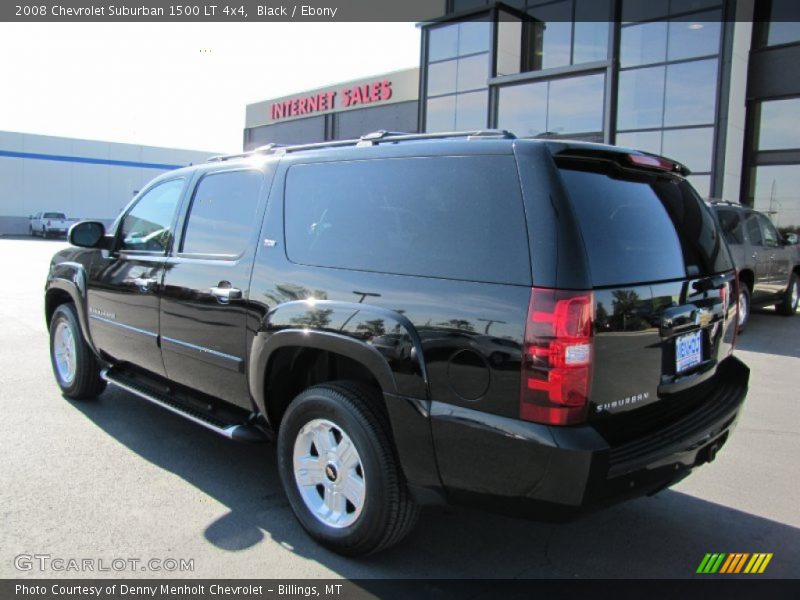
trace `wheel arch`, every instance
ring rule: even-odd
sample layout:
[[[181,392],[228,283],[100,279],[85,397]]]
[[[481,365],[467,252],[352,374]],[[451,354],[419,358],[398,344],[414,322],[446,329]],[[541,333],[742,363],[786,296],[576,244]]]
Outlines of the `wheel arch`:
[[[82,336],[94,353],[98,354],[97,350],[92,341],[88,323],[88,310],[86,298],[86,283],[84,266],[80,264],[67,262],[55,266],[48,280],[45,293],[45,316],[46,324],[49,329],[52,318],[57,308],[66,303],[74,304]]]
[[[345,335],[328,332],[297,329],[286,329],[272,334],[267,340],[251,353],[249,379],[251,393],[256,404],[273,428],[277,430],[283,412],[293,397],[309,385],[345,378],[377,387],[383,393],[397,394],[397,383],[389,365],[377,350],[366,344]]]
[[[753,271],[749,269],[741,269],[738,274],[738,279],[743,282],[747,285],[751,294],[753,290],[755,281],[755,276]]]

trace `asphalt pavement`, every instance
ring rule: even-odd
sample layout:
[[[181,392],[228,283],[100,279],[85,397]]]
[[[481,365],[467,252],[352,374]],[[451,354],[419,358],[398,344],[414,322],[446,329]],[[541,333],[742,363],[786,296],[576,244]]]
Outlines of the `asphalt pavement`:
[[[52,375],[43,312],[43,288],[50,257],[64,242],[0,237],[0,405],[4,414],[0,422],[0,512],[0,577],[132,577],[385,578],[692,577],[706,552],[769,552],[775,554],[763,577],[800,577],[800,395],[800,317],[779,317],[770,310],[756,311],[735,352],[752,369],[750,393],[738,427],[717,458],[672,489],[618,506],[568,524],[545,524],[457,508],[438,508],[424,511],[414,532],[401,544],[376,556],[355,560],[337,556],[311,542],[294,519],[279,483],[272,444],[247,445],[230,441],[118,389],[110,388],[95,402],[69,402],[61,396]],[[89,559],[97,570],[116,559],[161,560],[161,570],[60,571],[38,565],[58,559]],[[193,560],[192,570],[164,571],[165,559]],[[30,567],[21,556],[49,555]]]

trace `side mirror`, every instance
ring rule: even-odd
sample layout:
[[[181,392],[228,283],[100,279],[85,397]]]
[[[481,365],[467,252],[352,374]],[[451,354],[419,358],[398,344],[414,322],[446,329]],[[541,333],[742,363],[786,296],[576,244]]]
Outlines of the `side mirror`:
[[[794,245],[798,244],[799,241],[800,243],[800,239],[796,233],[787,233],[784,237],[784,241],[786,245]]]
[[[75,246],[89,248],[95,248],[99,246],[105,235],[105,228],[103,223],[95,221],[83,221],[73,224],[69,230],[68,237],[69,243]]]

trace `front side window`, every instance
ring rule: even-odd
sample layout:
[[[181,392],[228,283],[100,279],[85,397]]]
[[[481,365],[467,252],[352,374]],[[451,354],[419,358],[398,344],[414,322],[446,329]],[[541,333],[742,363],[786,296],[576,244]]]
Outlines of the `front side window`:
[[[777,247],[779,244],[779,238],[777,232],[771,222],[764,216],[758,213],[757,217],[761,228],[765,246],[770,247]]]
[[[760,226],[758,222],[756,214],[751,214],[747,220],[747,229],[751,244],[759,246],[764,245],[763,238]]]
[[[165,253],[171,243],[173,222],[184,184],[182,178],[161,183],[152,188],[141,197],[121,221],[119,250],[159,253]]]
[[[198,184],[193,197],[181,250],[185,254],[217,255],[233,257],[238,256],[244,251],[255,227],[255,216],[263,175],[258,171],[233,171],[207,175]]]

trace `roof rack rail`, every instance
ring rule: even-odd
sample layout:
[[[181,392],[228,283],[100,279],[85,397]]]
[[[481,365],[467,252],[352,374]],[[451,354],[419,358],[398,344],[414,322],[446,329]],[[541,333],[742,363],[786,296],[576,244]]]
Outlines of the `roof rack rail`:
[[[226,155],[219,155],[210,157],[206,162],[218,162],[251,156],[258,154],[272,154],[276,148],[282,147],[282,144],[269,143],[268,144],[260,146],[250,151]]]
[[[283,154],[293,152],[333,147],[352,146],[371,146],[383,143],[394,143],[404,141],[427,140],[453,138],[482,139],[490,138],[501,139],[516,139],[515,135],[505,130],[498,130],[489,129],[485,130],[457,131],[450,132],[422,133],[393,132],[384,130],[375,131],[362,135],[359,139],[343,140],[335,140],[324,142],[279,147],[275,154]]]
[[[208,162],[221,161],[252,156],[256,154],[270,154],[281,155],[289,153],[310,150],[350,146],[372,146],[382,143],[394,143],[404,141],[444,139],[450,138],[483,139],[517,139],[515,135],[507,130],[491,129],[480,130],[426,133],[395,132],[383,130],[374,131],[363,135],[357,139],[339,140],[291,145],[267,144],[251,151],[229,155],[222,155],[209,158]]]
[[[498,139],[516,139],[515,135],[506,130],[494,129],[487,129],[483,130],[459,131],[428,133],[416,133],[390,132],[381,130],[362,135],[359,141],[364,145],[364,141],[370,145],[385,142],[391,142],[436,139],[456,138],[479,139],[493,138]]]

